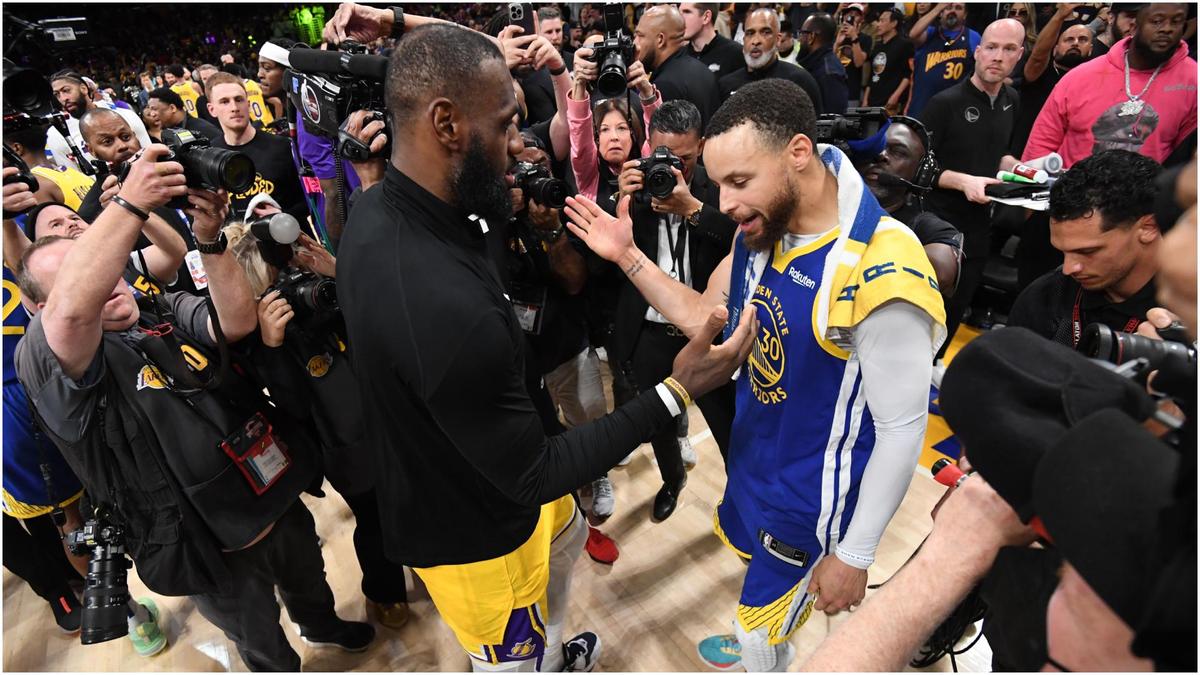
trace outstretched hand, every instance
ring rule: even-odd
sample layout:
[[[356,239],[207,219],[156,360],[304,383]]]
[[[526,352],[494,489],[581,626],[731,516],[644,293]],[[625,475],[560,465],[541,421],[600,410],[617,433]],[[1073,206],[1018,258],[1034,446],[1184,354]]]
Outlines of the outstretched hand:
[[[629,214],[630,196],[625,196],[619,200],[616,218],[603,211],[595,202],[581,195],[567,198],[567,204],[564,211],[568,218],[567,227],[593,251],[603,259],[618,263],[622,255],[633,249],[632,221]]]
[[[707,320],[678,354],[673,362],[672,377],[679,382],[694,400],[730,381],[731,376],[747,359],[755,343],[758,332],[757,312],[753,311],[743,311],[739,324],[729,339],[719,345],[713,345],[714,340],[724,327],[728,319],[728,309],[721,305],[714,307]]]

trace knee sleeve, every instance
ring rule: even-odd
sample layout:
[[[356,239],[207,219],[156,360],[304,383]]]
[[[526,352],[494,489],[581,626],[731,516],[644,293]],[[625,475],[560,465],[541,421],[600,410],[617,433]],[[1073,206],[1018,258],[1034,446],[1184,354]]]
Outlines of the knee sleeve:
[[[734,620],[735,634],[741,646],[741,664],[747,672],[785,672],[794,656],[794,650],[788,641],[773,646],[769,644],[768,628],[764,626],[748,632],[743,629],[739,622]]]

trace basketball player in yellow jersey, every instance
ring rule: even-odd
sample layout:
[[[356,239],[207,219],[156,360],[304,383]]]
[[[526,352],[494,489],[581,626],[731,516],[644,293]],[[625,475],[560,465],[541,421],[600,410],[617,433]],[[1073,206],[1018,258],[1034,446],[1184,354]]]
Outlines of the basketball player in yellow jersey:
[[[39,188],[34,196],[38,203],[49,201],[62,203],[74,210],[79,210],[83,199],[94,183],[94,179],[71,167],[55,168],[47,158],[46,154],[47,126],[37,126],[25,129],[15,130],[5,129],[4,140],[26,163],[38,180]]]
[[[250,113],[251,121],[257,124],[260,128],[267,129],[274,120],[274,116],[271,111],[270,107],[266,104],[262,89],[258,83],[249,79],[244,80]]]
[[[165,77],[170,89],[180,96],[184,104],[184,109],[191,117],[198,117],[198,101],[203,92],[199,84],[194,82],[187,78],[185,68],[179,64],[174,64],[167,67]]]

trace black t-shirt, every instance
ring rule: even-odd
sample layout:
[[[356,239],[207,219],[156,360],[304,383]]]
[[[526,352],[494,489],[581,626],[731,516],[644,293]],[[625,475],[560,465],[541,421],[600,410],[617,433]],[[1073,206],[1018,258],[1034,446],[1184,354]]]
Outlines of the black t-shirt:
[[[999,167],[1000,159],[1008,152],[1020,98],[1013,87],[1004,84],[994,101],[967,79],[933,97],[919,116],[928,130],[941,168],[977,176],[994,177]],[[928,209],[950,222],[964,234],[964,255],[968,258],[987,256],[989,244],[989,205],[971,203],[961,191],[935,188],[928,197]]]
[[[215,143],[224,136],[219,127],[202,119],[185,114],[183,119],[182,128],[208,139],[210,143]]]
[[[294,216],[301,223],[307,223],[308,209],[294,162],[289,139],[258,130],[248,143],[238,146],[229,145],[222,137],[213,143],[214,147],[220,147],[245,153],[253,160],[256,171],[256,178],[252,187],[244,193],[230,194],[231,210],[230,217],[240,219],[245,217],[245,208],[252,198],[263,191],[278,202],[283,210]]]
[[[914,203],[910,202],[903,207],[890,215],[894,218],[906,224],[917,236],[922,246],[933,244],[944,244],[960,248],[960,233],[953,225],[931,212],[922,210]]]
[[[742,44],[718,34],[701,50],[696,52],[691,45],[687,49],[688,53],[702,62],[714,75],[718,80],[727,75],[745,67]]]
[[[1063,274],[1061,266],[1037,279],[1016,297],[1007,325],[1026,328],[1050,340],[1074,348],[1076,326],[1073,317],[1075,308],[1078,303],[1080,319],[1077,326],[1080,331],[1093,323],[1099,323],[1118,331],[1133,332],[1139,323],[1143,322],[1149,309],[1157,306],[1155,282],[1152,280],[1131,297],[1120,303],[1114,303],[1101,291],[1086,291],[1072,278]]]
[[[671,421],[669,409],[653,390],[621,406],[619,412],[548,438],[526,388],[523,332],[489,257],[480,224],[434,196],[389,164],[382,184],[364,193],[350,215],[339,251],[338,292],[364,404],[367,432],[377,459],[377,485],[385,551],[391,559],[416,567],[477,562],[508,554],[527,540],[538,521],[541,506],[595,479]]]
[[[726,100],[739,88],[751,82],[771,78],[786,79],[799,85],[812,100],[815,110],[819,115],[823,108],[823,101],[821,92],[816,80],[809,72],[797,65],[777,59],[767,68],[749,71],[745,66],[722,78],[719,84],[722,103]]]
[[[912,70],[910,62],[914,54],[914,48],[912,42],[902,36],[897,35],[885,43],[877,40],[871,51],[867,64],[870,68],[870,74],[866,85],[869,89],[867,106],[884,106],[903,80],[911,76]],[[907,98],[912,92],[906,92],[901,98]]]
[[[871,61],[864,62],[863,66],[855,66],[853,59],[853,47],[851,43],[844,46],[839,46],[836,52],[846,72],[848,96],[852,105],[861,100],[861,93],[863,78],[863,70]],[[872,48],[871,39],[861,33],[858,39],[859,45],[863,52],[869,55]]]
[[[698,107],[702,120],[705,127],[720,104],[720,98],[718,94],[717,77],[700,61],[690,56],[686,48],[681,48],[655,67],[649,81],[659,89],[663,102],[680,99],[688,100]]]
[[[551,77],[547,68],[541,68],[518,79],[524,93],[528,112],[527,117],[528,122],[535,123],[551,119],[557,111],[557,106]]]

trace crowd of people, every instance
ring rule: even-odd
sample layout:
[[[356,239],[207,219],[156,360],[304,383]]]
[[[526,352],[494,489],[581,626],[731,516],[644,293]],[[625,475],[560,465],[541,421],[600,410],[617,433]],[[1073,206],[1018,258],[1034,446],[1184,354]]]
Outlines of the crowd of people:
[[[789,639],[815,612],[854,614],[810,656],[806,670],[899,670],[970,593],[988,606],[983,630],[999,670],[1196,670],[1196,643],[1196,8],[1185,4],[916,3],[427,5],[381,9],[348,3],[329,9],[320,44],[306,44],[281,6],[203,6],[185,27],[162,5],[99,13],[89,26],[103,47],[88,59],[20,62],[44,71],[46,110],[9,94],[21,68],[6,61],[4,204],[4,564],[46,601],[63,631],[79,631],[91,551],[63,543],[68,532],[119,537],[141,580],[156,594],[191,597],[200,615],[225,632],[250,670],[300,671],[302,663],[277,622],[281,602],[307,642],[361,652],[379,636],[374,625],[337,617],[312,515],[298,496],[329,482],[351,509],[363,593],[379,626],[398,630],[408,619],[404,567],[418,575],[477,671],[591,671],[601,658],[598,634],[563,635],[573,568],[581,554],[612,565],[620,548],[601,528],[620,507],[618,467],[649,442],[662,482],[647,517],[661,524],[675,513],[697,456],[689,441],[688,407],[697,405],[720,451],[727,483],[713,519],[715,535],[747,564],[731,633],[696,637],[699,658],[715,670],[786,671],[796,655]],[[930,537],[891,580],[868,599],[867,575],[923,449],[932,396],[962,445],[960,474],[936,510]],[[379,109],[345,111],[299,63],[350,40],[367,48],[350,67]],[[129,638],[138,654],[153,656],[169,644],[153,598],[121,598]],[[175,27],[121,43],[127,25]]]

